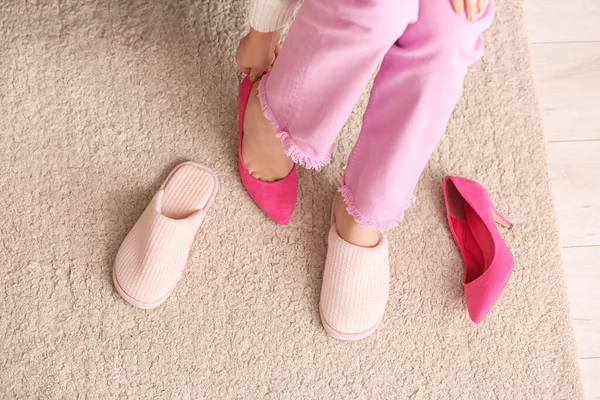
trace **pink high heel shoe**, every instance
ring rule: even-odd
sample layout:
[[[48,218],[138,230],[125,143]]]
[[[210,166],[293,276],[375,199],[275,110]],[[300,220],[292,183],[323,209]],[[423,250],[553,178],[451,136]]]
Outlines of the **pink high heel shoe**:
[[[486,190],[479,183],[465,178],[453,176],[447,176],[444,180],[443,188],[449,225],[464,262],[464,288],[467,307],[470,317],[475,323],[479,323],[487,314],[493,306],[503,289],[513,268],[514,260],[512,255],[495,225],[495,222],[510,229],[513,225],[499,213],[493,205]]]
[[[291,218],[296,200],[297,192],[297,179],[296,164],[286,177],[280,180],[273,182],[266,182],[252,177],[245,167],[242,156],[243,130],[245,112],[247,105],[254,83],[246,76],[240,86],[238,102],[239,110],[239,133],[238,164],[240,177],[244,186],[251,197],[260,208],[272,219],[279,224],[286,225]]]

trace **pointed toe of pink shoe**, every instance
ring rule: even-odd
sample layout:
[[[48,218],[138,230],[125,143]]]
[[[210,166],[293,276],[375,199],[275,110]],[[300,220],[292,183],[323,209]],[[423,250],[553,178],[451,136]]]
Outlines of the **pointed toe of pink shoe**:
[[[465,300],[467,304],[467,310],[472,321],[477,324],[481,322],[490,311],[494,305],[500,293],[482,292],[478,288],[470,287],[467,283],[465,286]]]
[[[482,321],[493,307],[500,296],[510,276],[512,270],[513,262],[512,256],[508,255],[504,264],[496,263],[475,280],[468,282],[464,284],[465,298],[468,312],[470,317],[473,322],[478,323]]]
[[[265,182],[252,177],[246,169],[240,156],[238,159],[238,165],[242,182],[248,193],[263,212],[278,224],[286,225],[290,220],[292,216],[296,200],[297,192],[297,176],[295,165],[288,176],[281,180],[273,182]]]
[[[478,307],[474,308],[470,307],[467,304],[467,307],[470,319],[476,324],[479,324],[485,317],[490,310],[491,308],[492,307],[485,309]]]
[[[246,77],[241,83],[238,103],[239,109],[239,135],[238,158],[238,166],[241,180],[248,193],[263,212],[278,224],[286,225],[290,220],[292,216],[296,200],[297,192],[297,175],[296,164],[286,177],[280,180],[273,182],[268,182],[262,181],[251,176],[244,164],[242,156],[243,130],[243,124],[246,107],[254,84]]]

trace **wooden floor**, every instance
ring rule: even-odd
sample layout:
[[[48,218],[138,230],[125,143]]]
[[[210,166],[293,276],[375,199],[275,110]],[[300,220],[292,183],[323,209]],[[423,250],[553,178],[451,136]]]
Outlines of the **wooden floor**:
[[[563,249],[562,253],[565,266],[573,323],[575,331],[586,399],[600,399],[600,0],[524,0],[533,61],[534,73],[543,114],[549,160],[549,172],[552,184]]]

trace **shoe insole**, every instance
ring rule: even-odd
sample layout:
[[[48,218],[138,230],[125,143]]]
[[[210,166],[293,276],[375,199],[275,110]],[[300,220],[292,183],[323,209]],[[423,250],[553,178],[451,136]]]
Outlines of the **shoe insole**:
[[[207,170],[191,164],[180,166],[169,179],[164,188],[164,193],[162,201],[162,214],[173,219],[183,219],[206,206],[215,188],[216,183],[214,177]]]
[[[459,216],[451,215],[453,225],[459,247],[463,249],[463,259],[465,266],[465,283],[468,283],[480,277],[490,265],[494,257],[495,253],[494,243],[489,231],[481,218],[470,205],[462,200],[464,213]]]
[[[466,202],[464,206],[467,226],[466,233],[465,251],[471,255],[473,262],[469,269],[466,270],[466,282],[470,282],[483,274],[491,264],[495,254],[495,247],[493,239],[487,227],[481,218],[473,208]]]
[[[459,248],[463,249],[463,259],[465,267],[465,282],[468,283],[481,276],[490,265],[495,255],[495,249],[492,237],[488,229],[481,218],[469,204],[464,199],[458,191],[453,183],[450,182],[446,189],[446,200],[449,206],[448,210],[457,243]]]

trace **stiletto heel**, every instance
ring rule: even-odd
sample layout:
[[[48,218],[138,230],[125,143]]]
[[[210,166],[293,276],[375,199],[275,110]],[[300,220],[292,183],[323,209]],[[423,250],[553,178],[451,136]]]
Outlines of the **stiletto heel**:
[[[493,306],[501,293],[511,273],[514,262],[512,255],[495,225],[497,223],[507,228],[511,228],[512,224],[498,212],[492,203],[486,190],[477,182],[461,177],[449,176],[444,179],[444,192],[448,221],[454,239],[460,251],[464,264],[464,285],[466,304],[470,317],[475,323],[479,323],[487,314]]]
[[[508,229],[512,229],[513,225],[510,221],[505,218],[502,214],[501,215],[492,203],[491,209],[493,216],[495,222],[503,227]]]

